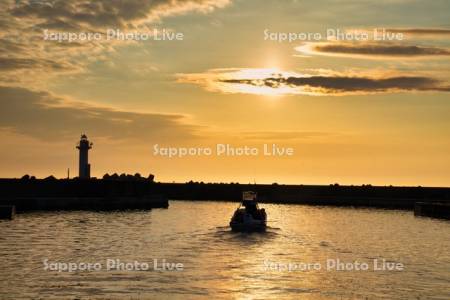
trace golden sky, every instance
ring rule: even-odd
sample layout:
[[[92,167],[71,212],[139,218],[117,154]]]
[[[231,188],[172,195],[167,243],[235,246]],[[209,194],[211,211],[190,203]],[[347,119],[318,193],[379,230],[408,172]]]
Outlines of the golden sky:
[[[0,2],[0,134],[3,142],[0,152],[0,177],[19,177],[25,175],[65,177],[69,167],[73,176],[77,174],[77,154],[75,145],[81,133],[86,133],[94,145],[90,155],[92,174],[99,177],[106,173],[154,173],[157,181],[243,182],[305,184],[355,184],[449,186],[450,182],[450,3],[445,0],[342,0],[295,1],[291,0],[146,0],[112,1],[13,0]],[[213,154],[170,157],[154,154],[155,145],[165,148],[211,148]],[[216,144],[229,144],[231,148],[246,147],[259,149],[258,155],[230,156],[215,154]],[[147,35],[147,40],[107,38],[108,30]],[[262,153],[265,144],[282,149],[293,148],[293,155],[267,156]],[[182,40],[168,40],[177,33],[182,34]],[[73,40],[62,39],[72,33]],[[61,40],[48,39],[48,34]]]

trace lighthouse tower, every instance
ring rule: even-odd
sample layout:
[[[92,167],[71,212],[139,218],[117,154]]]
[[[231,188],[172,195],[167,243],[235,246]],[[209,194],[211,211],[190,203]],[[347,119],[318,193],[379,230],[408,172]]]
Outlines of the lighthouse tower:
[[[88,161],[88,152],[92,147],[93,144],[90,142],[85,134],[82,134],[79,142],[76,148],[79,149],[79,178],[82,179],[86,179],[90,178],[90,165]]]

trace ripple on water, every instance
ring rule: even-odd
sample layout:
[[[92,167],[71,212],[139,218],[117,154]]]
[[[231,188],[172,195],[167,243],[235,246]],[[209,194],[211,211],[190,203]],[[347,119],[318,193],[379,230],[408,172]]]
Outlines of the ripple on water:
[[[2,269],[0,276],[0,298],[99,298],[164,298],[177,297],[181,299],[198,297],[213,298],[245,298],[264,299],[282,296],[287,299],[296,299],[303,296],[314,299],[339,298],[428,298],[445,299],[448,295],[450,260],[450,223],[414,217],[409,213],[381,210],[296,206],[264,205],[271,222],[266,232],[246,233],[232,232],[227,225],[236,203],[194,202],[173,201],[168,210],[112,212],[62,212],[19,214],[14,221],[0,221],[0,262]],[[137,271],[105,271],[61,273],[42,270],[44,258],[56,262],[105,262],[107,258],[152,263],[155,258],[184,264],[184,272]],[[324,263],[327,258],[338,258],[344,261],[383,259],[390,262],[403,262],[407,268],[402,272],[381,272],[281,271],[266,269],[263,262],[288,263]]]

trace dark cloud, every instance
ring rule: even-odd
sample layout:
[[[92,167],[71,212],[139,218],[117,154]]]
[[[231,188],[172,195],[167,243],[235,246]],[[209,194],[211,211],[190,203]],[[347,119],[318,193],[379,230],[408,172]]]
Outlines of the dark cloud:
[[[11,11],[12,15],[21,18],[35,17],[43,20],[54,27],[55,24],[63,24],[66,29],[67,26],[76,27],[79,25],[85,25],[93,27],[126,27],[136,21],[142,20],[151,17],[157,17],[192,10],[196,10],[205,11],[224,6],[228,4],[229,0],[129,0],[125,1],[121,0],[98,0],[94,1],[82,0],[75,0],[71,1],[63,0],[54,0],[50,1],[20,1]]]
[[[375,56],[446,56],[450,55],[450,50],[443,48],[429,47],[401,45],[391,45],[369,44],[321,44],[313,47],[313,50],[323,53],[351,54]]]
[[[1,31],[0,44],[0,84],[9,85],[15,80],[15,85],[42,88],[48,80],[65,72],[78,73],[86,70],[91,62],[104,59],[108,53],[114,52],[117,47],[128,42],[114,41],[80,41],[76,43],[61,43],[44,39],[44,30],[58,33],[63,32],[103,32],[107,28],[116,28],[148,31],[150,24],[159,23],[164,17],[194,12],[208,12],[228,5],[232,0],[95,0],[5,0],[0,2],[0,27]]]
[[[279,88],[283,86],[297,87],[301,87],[310,92],[319,92],[324,94],[362,92],[385,92],[398,90],[407,91],[411,91],[415,90],[422,91],[448,91],[450,87],[441,85],[441,82],[435,79],[424,77],[412,77],[402,76],[386,78],[348,77],[342,76],[312,76],[308,77],[279,77],[260,79],[238,79],[220,80],[224,83],[237,84],[244,84],[256,86],[264,86],[272,88]]]
[[[118,140],[137,139],[143,141],[158,140],[158,142],[169,140],[181,140],[194,137],[198,127],[184,123],[185,116],[181,115],[142,113],[115,110],[107,107],[99,107],[79,102],[71,102],[44,92],[37,92],[22,88],[0,87],[0,127],[37,138],[55,140],[75,136],[84,131],[96,136]]]
[[[329,132],[302,131],[257,131],[253,132],[243,132],[239,134],[247,140],[265,141],[269,140],[274,141],[291,141],[308,139],[323,138],[321,137],[328,138],[334,136],[338,136],[338,134]]]
[[[46,30],[44,29],[53,30],[57,30],[71,32],[75,32],[80,31],[83,29],[77,24],[72,22],[64,21],[60,19],[52,19],[52,20],[39,23],[33,26],[34,29],[39,30]]]
[[[64,70],[69,70],[72,68],[67,64],[61,63],[54,61],[46,59],[19,58],[0,57],[0,68],[4,71],[14,70],[21,69],[34,69],[39,68],[59,71]]]
[[[7,39],[3,38],[0,38],[0,55],[8,55],[12,53],[15,54],[22,54],[27,51],[27,45],[16,40]]]
[[[416,34],[433,35],[450,35],[450,29],[440,28],[402,28],[404,29],[398,28],[393,28],[389,29],[386,29],[386,31],[396,33]]]

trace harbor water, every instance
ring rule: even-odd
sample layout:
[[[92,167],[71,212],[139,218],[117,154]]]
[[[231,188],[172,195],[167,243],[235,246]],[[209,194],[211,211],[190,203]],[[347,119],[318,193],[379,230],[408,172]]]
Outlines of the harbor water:
[[[263,204],[268,216],[269,227],[266,233],[236,233],[229,231],[228,222],[238,203],[224,202],[205,202],[171,201],[169,209],[154,209],[149,211],[93,212],[80,211],[68,212],[36,212],[17,215],[15,220],[0,220],[0,299],[241,299],[450,299],[450,221],[415,217],[411,211]]]

